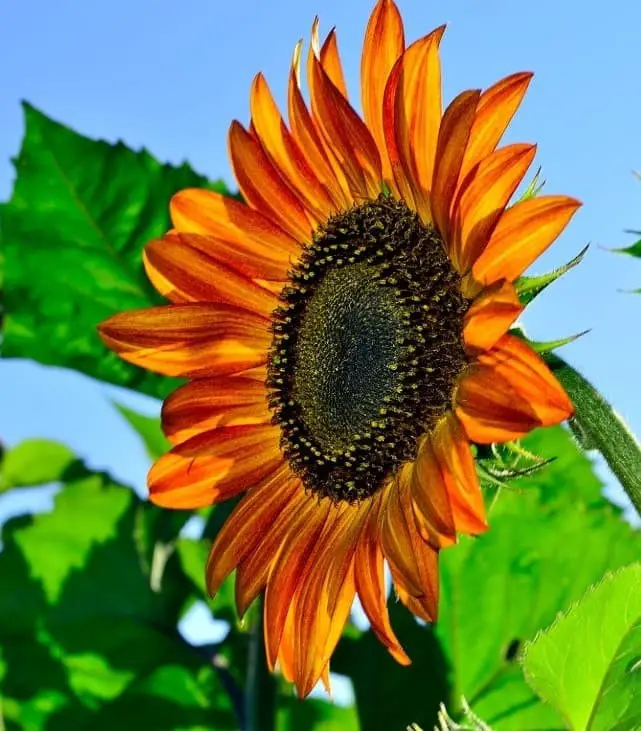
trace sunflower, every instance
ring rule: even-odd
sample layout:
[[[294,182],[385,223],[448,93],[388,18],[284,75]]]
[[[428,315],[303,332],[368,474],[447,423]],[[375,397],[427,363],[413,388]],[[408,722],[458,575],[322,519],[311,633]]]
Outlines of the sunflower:
[[[410,662],[389,624],[383,566],[388,564],[396,594],[413,614],[432,623],[438,612],[438,551],[456,542],[458,534],[479,534],[488,528],[471,445],[515,440],[537,427],[559,423],[573,414],[569,398],[538,354],[508,330],[523,310],[513,283],[563,230],[580,204],[567,196],[541,196],[509,204],[535,156],[534,144],[497,145],[527,90],[531,73],[510,75],[486,90],[463,91],[442,111],[439,48],[444,26],[406,47],[401,17],[393,0],[378,0],[367,26],[361,63],[362,119],[349,103],[334,30],[321,46],[315,21],[306,67],[310,106],[301,93],[301,44],[296,47],[288,84],[288,124],[283,120],[263,75],[256,75],[251,90],[251,120],[248,128],[232,121],[228,137],[230,158],[244,203],[208,190],[187,189],[174,196],[170,205],[174,229],[145,248],[144,263],[152,283],[171,304],[116,315],[101,325],[102,339],[125,360],[159,373],[188,379],[163,404],[162,424],[173,448],[156,462],[149,473],[150,500],[163,507],[194,509],[245,493],[216,537],[205,572],[212,595],[233,570],[239,615],[263,592],[266,657],[305,697],[319,680],[329,681],[329,661],[357,595],[377,637],[400,664]]]

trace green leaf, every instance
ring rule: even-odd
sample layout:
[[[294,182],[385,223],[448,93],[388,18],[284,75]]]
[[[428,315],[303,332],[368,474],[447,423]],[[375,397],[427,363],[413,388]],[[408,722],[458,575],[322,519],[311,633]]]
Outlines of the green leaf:
[[[29,487],[38,486],[61,481],[67,469],[71,467],[77,459],[71,450],[63,444],[43,439],[31,439],[23,442],[5,452],[0,463],[0,492],[19,487]]]
[[[308,730],[319,731],[360,731],[358,716],[354,708],[343,707],[317,699],[307,699],[303,701],[290,696],[282,696],[279,703],[276,731],[304,731]]]
[[[184,610],[194,601],[194,590],[175,553],[167,558],[160,586],[153,589],[148,559],[158,541],[153,529],[155,522],[139,516],[156,512],[130,489],[116,483],[105,473],[91,472],[76,458],[60,477],[63,484],[52,512],[13,519],[3,526],[0,559],[0,653],[5,669],[0,681],[0,694],[7,700],[18,727],[44,731],[111,728],[147,728],[173,730],[179,728],[236,729],[236,721],[213,664],[185,642],[176,630]],[[159,683],[157,675],[182,678],[178,687],[192,689],[170,698],[169,682]],[[42,698],[54,700],[44,709]],[[51,447],[42,441],[42,455]],[[38,451],[31,452],[37,462]]]
[[[11,200],[0,207],[0,224],[5,261],[4,304],[5,312],[3,354],[7,357],[29,358],[45,364],[72,368],[99,379],[162,398],[175,386],[172,381],[125,363],[105,348],[97,336],[96,325],[118,311],[150,306],[161,302],[144,275],[141,260],[143,244],[169,230],[168,202],[173,193],[185,187],[210,187],[226,193],[223,183],[211,183],[184,164],[179,167],[161,164],[146,151],[134,152],[123,145],[91,140],[52,120],[25,103],[26,133],[16,163],[16,180]]]
[[[152,417],[141,414],[117,402],[113,402],[116,408],[142,440],[150,460],[155,461],[169,450],[171,446],[162,431],[159,417]]]
[[[549,341],[535,341],[527,340],[528,344],[538,353],[545,353],[550,352],[570,343],[575,341],[590,332],[590,330],[586,330],[579,333],[567,337]]]
[[[551,623],[559,610],[576,599],[607,570],[626,565],[641,553],[641,537],[622,518],[621,512],[602,497],[602,485],[595,476],[590,461],[581,453],[568,433],[559,427],[535,432],[523,442],[528,451],[547,459],[556,458],[544,469],[513,483],[512,488],[503,488],[489,515],[490,531],[476,539],[461,539],[460,545],[441,553],[441,591],[439,621],[434,626],[450,670],[451,695],[455,701],[464,695],[477,715],[497,731],[556,729],[562,726],[557,713],[539,700],[526,683],[517,658],[524,641],[534,638],[539,629]],[[451,701],[447,708],[456,711]]]
[[[574,258],[564,265],[546,274],[534,276],[521,276],[515,283],[517,293],[522,305],[527,305],[533,300],[546,288],[555,281],[579,264],[584,257],[590,245],[586,245]]]
[[[622,253],[630,255],[636,257],[641,257],[641,239],[627,247],[610,249],[616,253]],[[637,234],[640,232],[632,232]]]
[[[641,705],[638,698],[641,685],[641,564],[636,563],[608,576],[600,583],[588,591],[582,599],[549,628],[528,645],[525,651],[524,664],[527,679],[538,694],[559,710],[574,731],[630,731],[641,728]]]
[[[568,393],[575,407],[574,420],[582,437],[582,444],[599,450],[635,506],[637,512],[641,517],[641,446],[615,410],[581,374],[556,355],[549,353],[544,358]]]

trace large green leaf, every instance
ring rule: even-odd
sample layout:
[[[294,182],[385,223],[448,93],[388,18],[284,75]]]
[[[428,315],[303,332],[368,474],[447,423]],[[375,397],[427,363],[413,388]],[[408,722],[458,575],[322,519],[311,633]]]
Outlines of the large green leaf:
[[[33,487],[61,481],[67,469],[73,465],[77,458],[67,446],[57,442],[40,439],[33,439],[24,441],[4,454],[0,463],[0,492],[19,487]]]
[[[277,717],[276,731],[359,731],[358,717],[355,708],[343,707],[322,700],[310,699],[303,701],[290,696],[281,696]],[[399,731],[403,728],[399,726]]]
[[[169,230],[168,202],[172,194],[183,187],[210,187],[226,193],[223,183],[210,183],[185,164],[179,167],[161,164],[146,151],[134,152],[123,145],[91,140],[52,120],[25,103],[26,133],[16,163],[16,181],[11,200],[0,208],[3,253],[5,258],[4,305],[5,313],[3,353],[6,357],[25,357],[47,364],[72,368],[102,380],[156,396],[164,396],[172,386],[170,381],[125,363],[105,350],[96,333],[97,323],[118,311],[149,306],[160,301],[145,277],[141,261],[142,245]]]
[[[0,654],[4,667],[0,688],[6,700],[5,716],[22,729],[55,731],[96,728],[153,729],[237,728],[235,719],[212,662],[187,644],[177,632],[177,624],[185,609],[195,598],[193,586],[175,553],[168,556],[158,586],[153,586],[150,557],[159,543],[155,530],[155,509],[140,500],[133,491],[112,481],[107,474],[90,472],[78,459],[58,477],[64,483],[51,513],[14,519],[3,526],[0,560]],[[41,451],[32,455],[43,463],[49,454],[55,454],[47,478],[54,476],[57,453],[43,442]]]
[[[641,686],[641,564],[636,563],[610,575],[586,594],[578,603],[527,646],[524,661],[526,676],[535,691],[561,712],[573,731],[634,731],[641,728],[641,705],[639,693]]]

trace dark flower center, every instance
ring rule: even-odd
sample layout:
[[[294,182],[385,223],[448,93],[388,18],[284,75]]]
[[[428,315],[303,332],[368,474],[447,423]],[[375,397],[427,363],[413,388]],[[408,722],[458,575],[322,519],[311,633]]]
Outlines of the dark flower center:
[[[438,233],[419,219],[404,203],[383,196],[330,218],[304,250],[281,295],[282,305],[273,313],[273,337],[267,382],[271,405],[282,432],[281,446],[293,470],[300,475],[305,486],[322,497],[353,502],[374,495],[405,461],[415,459],[418,436],[431,429],[450,406],[454,384],[467,363],[462,343],[463,316],[469,304],[460,292],[460,279],[449,261]]]

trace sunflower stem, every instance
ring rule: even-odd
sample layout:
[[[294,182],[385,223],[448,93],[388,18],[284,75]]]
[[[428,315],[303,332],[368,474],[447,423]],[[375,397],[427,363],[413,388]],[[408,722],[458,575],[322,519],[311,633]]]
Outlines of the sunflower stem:
[[[261,596],[259,609],[255,614],[250,634],[248,653],[248,665],[245,692],[245,707],[246,731],[274,731],[276,720],[276,684],[275,679],[268,669],[263,638],[263,600]]]
[[[599,451],[617,478],[636,509],[637,513],[641,516],[641,446],[613,408],[585,378],[561,358],[552,353],[545,353],[544,358],[568,393],[575,406],[575,414],[574,419],[580,433],[585,436],[585,444]]]

